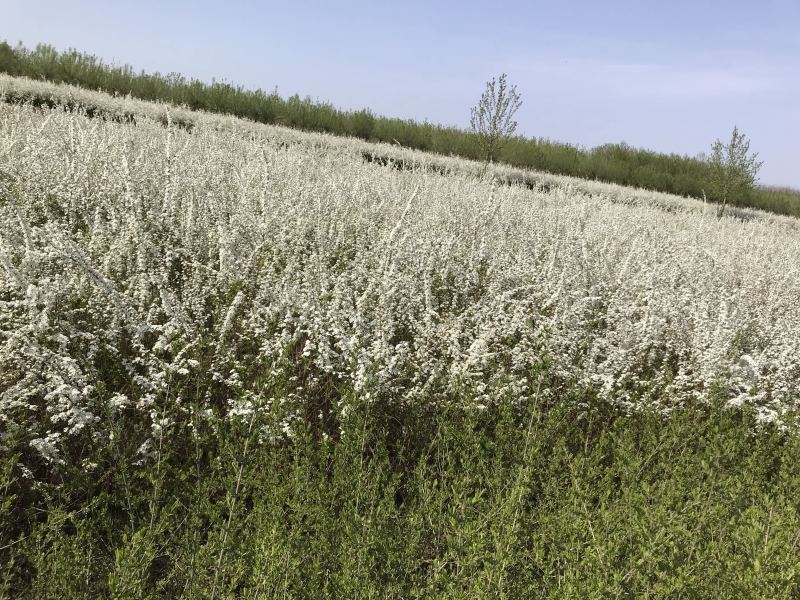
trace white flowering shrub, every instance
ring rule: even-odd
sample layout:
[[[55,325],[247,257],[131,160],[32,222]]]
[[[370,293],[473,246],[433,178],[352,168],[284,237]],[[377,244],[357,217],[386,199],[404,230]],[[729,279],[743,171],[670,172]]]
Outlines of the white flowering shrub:
[[[178,128],[168,107],[3,76],[0,94],[20,101],[46,92],[57,101],[72,93],[72,107],[38,110],[29,103],[0,103],[0,429],[5,437],[25,440],[22,464],[39,475],[91,455],[90,447],[106,447],[124,422],[143,462],[177,424],[200,427],[202,421],[243,419],[259,410],[275,417],[265,439],[290,435],[298,421],[313,422],[326,437],[347,435],[342,425],[356,398],[388,412],[435,407],[470,400],[477,411],[500,401],[523,404],[538,392],[536,373],[546,366],[566,385],[579,386],[629,411],[646,406],[665,410],[720,393],[731,405],[752,405],[762,420],[776,420],[797,401],[800,364],[800,231],[795,220],[745,210],[719,220],[702,203],[644,191],[495,167],[484,177],[480,164],[184,111]],[[89,119],[83,109],[91,99],[94,115],[135,115],[135,119]],[[364,159],[365,153],[386,158],[387,165]]]

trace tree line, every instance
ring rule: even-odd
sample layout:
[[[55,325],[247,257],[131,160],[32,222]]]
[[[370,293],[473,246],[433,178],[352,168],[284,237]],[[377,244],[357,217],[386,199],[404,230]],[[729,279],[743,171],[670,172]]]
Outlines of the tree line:
[[[485,139],[476,129],[466,130],[425,122],[378,116],[368,109],[341,110],[328,103],[294,95],[284,98],[277,91],[251,90],[226,82],[207,83],[175,73],[168,74],[137,72],[129,65],[113,66],[95,56],[72,49],[60,52],[50,45],[40,44],[32,49],[0,41],[0,73],[71,84],[118,94],[129,94],[140,99],[166,101],[205,111],[232,114],[260,122],[402,145],[409,148],[481,160],[486,157]],[[715,172],[713,166],[705,158],[663,153],[632,147],[624,143],[606,144],[590,149],[541,138],[518,136],[511,133],[499,147],[492,150],[492,159],[518,167],[645,188],[700,199],[711,190]],[[734,186],[724,200],[726,204],[759,208],[778,213],[800,216],[800,192],[790,189]],[[473,113],[472,122],[482,116]]]

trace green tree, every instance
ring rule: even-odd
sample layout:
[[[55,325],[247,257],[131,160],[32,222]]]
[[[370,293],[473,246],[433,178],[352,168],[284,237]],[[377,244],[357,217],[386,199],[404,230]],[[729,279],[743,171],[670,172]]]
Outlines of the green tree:
[[[486,83],[486,88],[477,105],[471,109],[470,127],[477,135],[482,149],[486,156],[486,160],[490,162],[494,160],[503,144],[508,140],[517,128],[517,122],[513,120],[513,116],[520,107],[522,102],[515,85],[508,87],[507,76],[504,72],[497,80],[494,78]]]
[[[758,153],[750,153],[750,142],[744,134],[734,127],[730,141],[726,144],[717,139],[713,145],[708,160],[709,167],[708,188],[712,200],[721,204],[717,215],[722,216],[728,203],[737,204],[746,199],[755,186],[758,172],[763,164],[758,158]]]

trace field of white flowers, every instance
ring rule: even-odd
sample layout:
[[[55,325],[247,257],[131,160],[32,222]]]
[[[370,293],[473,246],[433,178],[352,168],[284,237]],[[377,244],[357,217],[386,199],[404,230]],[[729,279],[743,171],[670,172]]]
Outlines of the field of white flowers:
[[[548,392],[533,375],[545,362],[569,385],[585,389],[629,411],[651,406],[665,410],[717,394],[733,405],[752,404],[761,420],[776,420],[800,398],[800,233],[797,221],[752,211],[719,218],[702,203],[655,193],[507,169],[256,124],[81,91],[106,110],[101,115],[134,114],[136,119],[89,118],[78,110],[38,109],[24,103],[0,103],[0,425],[4,437],[25,435],[38,460],[56,464],[75,454],[75,446],[112,436],[115,414],[137,412],[150,424],[139,450],[143,459],[176,419],[242,418],[258,410],[281,415],[265,438],[290,434],[297,419],[319,417],[326,436],[341,436],[335,416],[347,413],[352,396],[401,405],[454,403],[468,397],[478,411],[502,399],[521,403]],[[77,89],[2,77],[0,93],[22,98],[21,90],[46,87],[57,101],[73,100]],[[365,153],[388,158],[388,164],[364,160]],[[209,382],[198,396],[197,380]]]

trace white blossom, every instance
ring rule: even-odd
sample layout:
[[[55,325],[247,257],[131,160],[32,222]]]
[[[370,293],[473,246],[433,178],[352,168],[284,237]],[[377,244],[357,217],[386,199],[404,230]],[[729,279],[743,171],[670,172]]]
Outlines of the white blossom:
[[[165,440],[179,417],[198,423],[280,409],[280,417],[262,439],[290,436],[308,398],[324,394],[342,420],[352,413],[351,398],[369,402],[434,403],[468,398],[477,411],[502,400],[523,403],[540,394],[535,373],[545,365],[567,385],[587,386],[628,412],[650,406],[666,412],[688,400],[707,400],[714,389],[734,406],[752,405],[761,421],[776,420],[800,398],[800,222],[748,209],[719,218],[704,203],[659,193],[415,152],[400,148],[268,126],[216,115],[171,108],[171,120],[194,123],[192,133],[164,125],[165,106],[0,74],[0,91],[45,92],[96,107],[98,114],[137,114],[136,125],[7,103],[0,104],[0,184],[14,190],[0,200],[0,422],[26,428],[31,446],[46,463],[59,463],[61,441],[82,436],[112,440],[109,420],[98,417],[110,409],[145,421],[151,437]],[[414,168],[400,171],[364,160],[364,154],[384,156]],[[138,460],[146,460],[152,446],[144,439]],[[527,180],[530,185],[502,185],[507,180]]]

